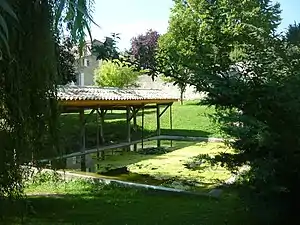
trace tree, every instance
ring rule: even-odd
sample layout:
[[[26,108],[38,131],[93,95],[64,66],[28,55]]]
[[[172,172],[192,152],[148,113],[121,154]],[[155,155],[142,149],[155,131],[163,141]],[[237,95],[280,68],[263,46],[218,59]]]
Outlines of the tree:
[[[104,43],[100,45],[96,45],[92,47],[92,50],[95,55],[96,53],[97,59],[98,60],[112,60],[119,59],[119,56],[120,54],[117,47],[117,43],[119,39],[120,39],[119,34],[114,33],[113,32],[112,37],[106,37]]]
[[[269,0],[230,1],[222,0],[218,1],[196,0],[176,0],[169,22],[168,34],[177,45],[178,53],[181,59],[185,59],[181,64],[191,72],[187,82],[194,85],[199,90],[207,93],[204,104],[216,106],[217,111],[215,118],[220,124],[223,132],[234,141],[227,143],[236,150],[236,154],[222,154],[214,158],[214,162],[220,162],[236,172],[241,165],[251,166],[245,180],[253,186],[256,192],[261,194],[269,200],[273,200],[280,207],[287,206],[286,212],[296,212],[291,208],[287,207],[300,199],[298,190],[300,175],[300,150],[298,133],[300,128],[299,112],[300,106],[299,92],[300,84],[299,80],[300,62],[299,52],[296,48],[290,49],[282,38],[276,31],[280,21],[280,9],[278,4],[272,4]],[[168,74],[177,78],[174,74]]]
[[[0,25],[0,130],[0,196],[17,197],[22,193],[23,188],[22,166],[41,157],[46,154],[53,154],[59,151],[57,144],[57,117],[56,88],[59,80],[57,75],[58,69],[58,64],[55,52],[55,37],[62,33],[62,27],[68,27],[64,31],[70,34],[72,42],[79,45],[81,51],[85,40],[86,27],[89,31],[89,25],[91,20],[89,7],[94,3],[89,0],[80,1],[62,0],[37,1],[0,0],[0,7],[1,14]],[[46,141],[50,147],[46,149]]]
[[[167,34],[160,36],[157,31],[150,30],[145,33],[131,39],[131,47],[127,61],[138,70],[143,70],[149,75],[153,78],[158,75],[165,74],[175,74],[172,78],[168,77],[164,77],[165,82],[172,82],[179,87],[180,93],[181,104],[183,104],[183,96],[187,86],[184,77],[188,76],[188,70],[182,66],[177,62],[179,61],[178,54],[174,52],[176,44],[171,40]],[[174,78],[175,75],[183,79]]]
[[[151,68],[156,70],[156,72],[152,72],[152,74],[159,73],[164,74],[167,76],[163,79],[168,82],[172,82],[177,85],[180,91],[180,96],[181,104],[183,104],[183,96],[187,86],[187,82],[186,81],[189,75],[189,71],[182,63],[183,60],[178,52],[177,44],[172,40],[171,36],[167,33],[159,37],[158,46],[155,57],[156,63],[156,68]]]
[[[287,41],[292,44],[300,45],[300,23],[297,24],[296,21],[294,24],[290,24],[288,27],[288,28],[287,32],[285,36]]]
[[[129,54],[131,56],[132,56],[130,61],[139,69],[146,70],[148,70],[149,75],[156,76],[154,75],[157,75],[152,73],[156,71],[155,69],[157,66],[157,62],[155,58],[157,48],[158,44],[158,40],[159,36],[158,32],[150,29],[145,33],[147,34],[141,34],[131,39],[131,48]]]
[[[99,67],[95,70],[94,75],[94,80],[95,84],[101,87],[117,87],[122,88],[126,87],[135,86],[137,80],[140,73],[136,71],[129,65],[125,63],[121,63],[120,61],[116,60],[112,61],[104,61],[100,62]]]
[[[74,82],[76,81],[75,64],[75,59],[76,61],[75,55],[73,50],[74,46],[70,38],[65,38],[61,41],[56,40],[57,47],[57,51],[56,51],[58,62],[58,73],[59,83],[63,85],[64,85],[73,81]]]
[[[164,82],[168,83],[172,83],[177,86],[180,92],[180,104],[183,105],[184,99],[184,94],[186,90],[187,86],[187,84],[179,81],[175,78],[170,77],[166,77],[164,76],[163,78]]]

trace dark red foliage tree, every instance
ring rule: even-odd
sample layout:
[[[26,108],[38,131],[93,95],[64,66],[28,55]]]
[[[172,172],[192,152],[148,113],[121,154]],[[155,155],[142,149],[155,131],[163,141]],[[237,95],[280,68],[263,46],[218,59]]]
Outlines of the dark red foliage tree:
[[[129,52],[135,63],[140,69],[148,70],[151,76],[156,74],[152,74],[156,71],[157,63],[155,57],[156,52],[158,45],[158,40],[160,36],[158,32],[150,29],[144,34],[138,35],[138,36],[131,39],[131,47],[130,52]]]

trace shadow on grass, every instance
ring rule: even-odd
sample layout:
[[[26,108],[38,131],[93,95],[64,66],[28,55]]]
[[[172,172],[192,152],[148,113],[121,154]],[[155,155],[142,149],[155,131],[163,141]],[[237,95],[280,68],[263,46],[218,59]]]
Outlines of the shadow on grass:
[[[230,194],[219,200],[208,198],[208,197],[180,194],[152,191],[145,191],[129,188],[108,186],[103,188],[99,187],[88,187],[79,194],[70,194],[54,196],[48,196],[28,197],[26,208],[28,212],[24,220],[25,224],[125,224],[205,224],[209,225],[216,224],[250,224],[245,213],[245,210],[238,198]],[[12,210],[6,221],[12,221],[16,219]],[[15,206],[21,203],[16,202]]]
[[[80,132],[80,128],[78,120],[74,119],[73,115],[67,115],[61,117],[60,140],[60,145],[66,154],[80,151],[81,145]],[[105,123],[103,128],[104,134],[105,144],[119,143],[126,142],[127,138],[127,125],[126,121],[120,120]],[[211,133],[200,130],[176,129],[162,129],[161,132],[163,135],[184,136],[193,136],[210,137]],[[89,149],[95,148],[97,143],[96,137],[97,135],[97,127],[96,123],[90,121],[86,125],[85,133],[86,139],[86,148]],[[138,126],[137,132],[131,131],[132,140],[138,140],[142,138],[142,131],[141,126]],[[144,129],[143,134],[145,138],[157,135],[156,134],[156,131]]]
[[[127,116],[125,109],[124,111],[117,112],[117,113],[114,111],[111,113],[109,110],[105,116],[106,121],[107,120],[111,120],[122,119],[126,120],[126,116]],[[145,110],[144,113],[145,116],[150,114],[154,114],[153,115],[157,112],[154,110]],[[141,117],[142,116],[142,112],[140,110],[137,114],[138,117]]]
[[[106,115],[105,116],[105,120],[120,120],[120,119],[125,121],[126,119],[127,114],[125,109],[121,111],[119,111],[113,110],[112,112],[109,110],[108,110]],[[74,120],[72,121],[75,122],[79,123],[79,113],[63,113],[65,114],[61,114],[61,118],[62,116],[63,120],[66,120],[66,118],[70,120]],[[88,122],[96,122],[96,113],[89,115],[90,111],[86,112],[85,113],[85,118],[87,121]],[[148,109],[144,111],[144,115],[154,114],[156,113],[155,109]],[[140,111],[138,111],[137,116],[140,117],[142,116],[142,112]]]
[[[197,130],[179,129],[162,129],[161,132],[164,135],[182,136],[191,137],[204,137],[208,138],[211,134],[211,133],[201,130]]]
[[[201,106],[203,106],[203,104],[201,100],[193,100],[195,101],[190,101],[184,102],[184,105]]]

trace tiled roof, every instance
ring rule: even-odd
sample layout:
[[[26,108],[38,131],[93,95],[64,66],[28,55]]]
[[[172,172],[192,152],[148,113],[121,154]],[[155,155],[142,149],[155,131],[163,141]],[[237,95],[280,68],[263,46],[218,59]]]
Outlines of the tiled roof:
[[[121,100],[119,101],[126,100],[177,100],[177,97],[171,95],[158,89],[130,89],[108,88],[103,88],[91,86],[84,86],[67,85],[63,86],[59,86],[58,93],[58,100],[62,101],[75,100]]]

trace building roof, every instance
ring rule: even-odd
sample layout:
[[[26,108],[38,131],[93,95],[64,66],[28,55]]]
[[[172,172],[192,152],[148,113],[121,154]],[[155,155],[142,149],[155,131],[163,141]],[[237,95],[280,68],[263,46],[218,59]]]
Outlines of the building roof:
[[[92,86],[81,86],[67,85],[65,86],[59,86],[58,93],[58,100],[64,105],[74,105],[81,106],[102,105],[100,104],[109,105],[124,105],[139,104],[162,103],[173,102],[178,101],[178,98],[174,96],[159,89],[132,89],[110,88],[103,88]]]

